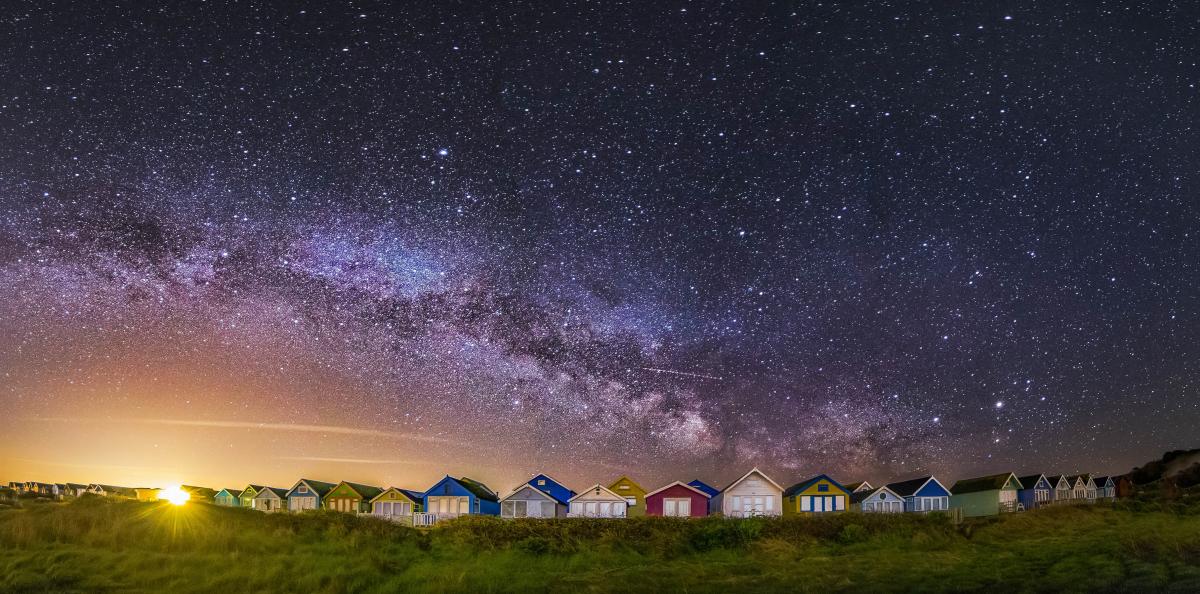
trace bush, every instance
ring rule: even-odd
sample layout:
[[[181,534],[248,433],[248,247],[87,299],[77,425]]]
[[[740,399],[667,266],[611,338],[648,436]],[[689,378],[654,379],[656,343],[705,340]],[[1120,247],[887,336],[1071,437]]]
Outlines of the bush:
[[[195,503],[179,508],[164,504],[92,499],[0,511],[0,591],[138,591],[207,592],[241,588],[263,591],[303,590],[316,592],[465,591],[792,591],[800,583],[813,590],[918,591],[973,591],[1002,585],[1019,591],[1066,590],[1127,591],[1134,587],[1175,588],[1200,584],[1200,518],[1161,512],[1134,512],[1126,504],[1049,508],[988,521],[970,520],[958,528],[947,516],[849,513],[807,517],[728,519],[716,517],[693,519],[670,518],[507,520],[491,517],[464,517],[424,530],[328,511],[276,515]]]
[[[838,541],[844,544],[854,544],[866,541],[869,536],[868,532],[863,526],[856,524],[849,524],[843,527],[838,537]]]

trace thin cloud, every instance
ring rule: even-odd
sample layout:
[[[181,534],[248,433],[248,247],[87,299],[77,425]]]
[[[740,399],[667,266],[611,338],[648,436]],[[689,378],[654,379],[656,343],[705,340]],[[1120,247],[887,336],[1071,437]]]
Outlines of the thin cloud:
[[[275,459],[294,461],[323,462],[357,464],[379,464],[383,465],[388,464],[412,465],[431,464],[429,461],[415,460],[379,459],[366,459],[323,457],[289,456],[282,456]]]
[[[32,417],[25,420],[68,423],[121,423],[174,426],[264,430],[355,435],[443,444],[462,445],[449,439],[404,433],[333,425],[316,425],[237,421],[120,418],[114,419],[99,419],[56,417]]]
[[[36,459],[24,458],[13,458],[14,461],[41,466],[51,466],[73,468],[102,469],[111,470],[139,471],[140,472],[149,471],[158,472],[169,471],[170,469],[159,467],[90,463],[74,463]]]

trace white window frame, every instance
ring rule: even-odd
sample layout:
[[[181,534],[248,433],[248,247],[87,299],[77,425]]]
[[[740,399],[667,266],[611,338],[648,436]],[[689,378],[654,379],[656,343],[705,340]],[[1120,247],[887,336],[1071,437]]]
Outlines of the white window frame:
[[[691,513],[691,498],[664,498],[663,503],[663,515],[667,517],[690,517]]]

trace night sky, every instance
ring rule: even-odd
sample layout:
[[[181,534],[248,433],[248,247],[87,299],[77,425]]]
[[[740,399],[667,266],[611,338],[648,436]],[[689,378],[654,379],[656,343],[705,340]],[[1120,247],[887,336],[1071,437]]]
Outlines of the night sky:
[[[580,488],[628,473],[649,487],[692,477],[723,485],[756,464],[785,485],[820,471],[843,481],[901,479],[933,471],[947,480],[994,472],[1121,472],[1170,448],[1196,447],[1200,404],[1200,7],[1163,3],[882,3],[867,9],[852,3],[412,3],[411,10],[372,3],[182,3],[159,8],[32,2],[5,10],[0,45],[0,478],[134,484],[289,485],[299,476],[424,488],[445,473],[474,476],[501,491],[542,470]]]

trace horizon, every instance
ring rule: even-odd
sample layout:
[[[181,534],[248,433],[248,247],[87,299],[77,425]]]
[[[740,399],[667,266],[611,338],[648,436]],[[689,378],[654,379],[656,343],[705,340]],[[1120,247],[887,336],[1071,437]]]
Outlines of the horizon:
[[[806,474],[779,474],[772,470],[770,464],[754,464],[736,472],[722,471],[720,480],[707,475],[673,476],[648,481],[635,469],[622,472],[611,472],[600,479],[588,478],[562,480],[560,476],[578,476],[544,469],[535,471],[505,483],[484,477],[501,476],[486,471],[474,474],[465,472],[437,471],[415,475],[430,477],[415,484],[375,480],[364,476],[385,476],[377,472],[348,473],[342,470],[331,473],[316,471],[303,474],[282,482],[252,478],[248,480],[219,482],[189,479],[186,471],[178,470],[166,474],[173,477],[165,480],[148,480],[141,483],[125,481],[95,480],[82,481],[69,479],[58,480],[24,479],[42,483],[57,483],[98,484],[134,488],[159,488],[172,485],[182,485],[211,488],[215,491],[233,488],[240,490],[251,484],[289,489],[301,480],[317,480],[336,484],[342,481],[377,486],[385,488],[392,487],[422,491],[448,475],[455,478],[466,477],[479,480],[499,495],[504,495],[539,474],[547,475],[569,488],[586,488],[595,484],[608,485],[625,475],[649,490],[677,481],[684,482],[699,480],[720,490],[753,468],[758,469],[786,488],[791,485],[821,475],[828,475],[842,485],[865,481],[876,487],[931,475],[950,489],[956,481],[1012,472],[1017,477],[1040,473],[1047,476],[1087,474],[1093,476],[1114,476],[1126,474],[1151,459],[1147,459],[1122,471],[1083,469],[1053,470],[1007,469],[956,476],[942,475],[935,473],[912,473],[888,478],[870,477],[841,477],[825,472]],[[384,462],[376,460],[361,461],[337,459],[319,460],[329,467],[375,466]],[[124,476],[163,476],[149,473],[136,472]],[[6,486],[11,479],[0,476],[0,486]],[[79,464],[80,469],[92,466]],[[1185,450],[1188,448],[1173,448],[1170,450]],[[394,471],[386,476],[397,476]],[[790,477],[780,481],[780,476]],[[136,423],[145,421],[131,420]]]

